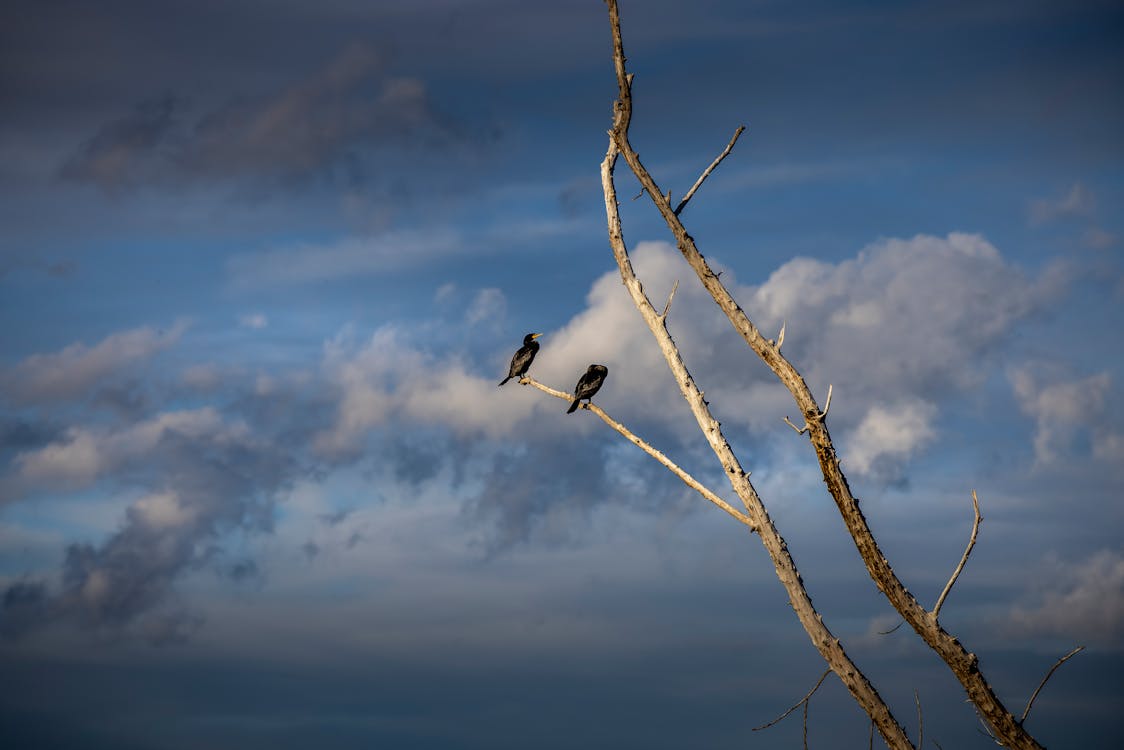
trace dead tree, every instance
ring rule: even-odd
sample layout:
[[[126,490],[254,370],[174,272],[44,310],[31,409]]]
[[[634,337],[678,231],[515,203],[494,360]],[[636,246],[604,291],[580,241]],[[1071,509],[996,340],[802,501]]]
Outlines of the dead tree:
[[[1031,703],[1020,719],[1004,706],[980,670],[979,659],[939,625],[938,613],[971,553],[982,517],[973,491],[975,517],[970,542],[933,609],[925,609],[902,584],[878,545],[841,468],[826,422],[832,393],[830,387],[822,410],[798,370],[782,355],[783,327],[775,341],[764,337],[727,290],[697,248],[679,215],[711,172],[730,153],[744,128],[739,127],[726,147],[678,203],[655,182],[629,141],[633,75],[627,72],[617,0],[607,0],[618,92],[608,146],[601,170],[610,245],[624,285],[656,341],[702,433],[724,469],[729,484],[744,506],[744,511],[731,506],[594,404],[583,405],[682,479],[688,485],[759,535],[802,626],[827,664],[866,713],[890,748],[915,748],[904,728],[816,611],[786,545],[700,389],[692,377],[666,324],[676,289],[659,312],[646,295],[632,267],[619,215],[613,168],[622,156],[663,218],[680,251],[700,281],[744,341],[790,392],[805,423],[800,427],[788,422],[798,434],[808,436],[827,488],[873,582],[902,617],[951,670],[996,742],[1007,747],[1028,750],[1042,747],[1022,726]],[[559,398],[570,400],[570,396],[525,377],[523,381]]]

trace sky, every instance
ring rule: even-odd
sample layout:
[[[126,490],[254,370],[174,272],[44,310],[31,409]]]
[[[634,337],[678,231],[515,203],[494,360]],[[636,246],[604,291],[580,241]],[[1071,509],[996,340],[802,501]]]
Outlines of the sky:
[[[590,414],[515,382],[496,388],[525,333],[543,332],[531,375],[566,392],[591,362],[610,371],[595,402],[729,501],[737,502],[622,285],[608,245],[599,175],[616,89],[604,3],[489,0],[200,0],[196,2],[9,0],[0,21],[0,720],[4,748],[729,748],[799,747],[801,716],[755,732],[809,691],[825,667],[794,616],[759,541]],[[849,481],[897,574],[922,603],[934,603],[967,544],[976,489],[984,518],[974,552],[940,613],[1016,715],[1060,655],[1085,645],[1043,688],[1025,725],[1048,747],[1118,748],[1124,739],[1124,352],[1118,332],[1124,320],[1124,9],[1112,1],[786,2],[623,0],[621,14],[634,94],[632,141],[660,185],[681,197],[742,124],[743,138],[682,213],[689,232],[752,319],[768,334],[786,327],[784,350],[821,400],[834,391],[828,422]],[[900,622],[872,584],[826,491],[809,445],[783,422],[794,403],[707,297],[623,162],[617,168],[624,232],[638,273],[657,308],[679,281],[668,325],[781,532],[824,619],[915,739],[920,702],[926,747],[991,747],[949,670]],[[810,745],[866,748],[870,722],[832,677],[809,703]]]

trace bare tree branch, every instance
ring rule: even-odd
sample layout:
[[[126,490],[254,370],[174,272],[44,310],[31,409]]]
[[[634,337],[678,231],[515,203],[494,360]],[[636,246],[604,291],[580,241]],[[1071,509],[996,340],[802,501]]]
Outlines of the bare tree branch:
[[[874,720],[889,745],[895,748],[914,748],[905,732],[875,688],[849,657],[838,639],[833,636],[814,607],[785,542],[773,524],[766,509],[687,368],[671,335],[648,299],[634,273],[623,236],[613,175],[617,155],[625,155],[634,173],[640,174],[633,162],[638,159],[628,143],[628,129],[632,114],[631,89],[632,76],[626,72],[617,0],[607,0],[614,48],[613,56],[618,85],[618,98],[614,105],[614,120],[608,149],[601,166],[609,239],[624,285],[656,340],[665,359],[704,436],[722,465],[732,487],[742,501],[770,557],[795,613],[818,651],[855,699]],[[678,222],[667,201],[655,200],[659,210]],[[664,195],[649,177],[645,185],[651,198]],[[817,408],[806,416],[819,413]]]
[[[639,447],[709,501],[751,529],[755,530],[752,520],[744,513],[731,506],[672,461],[664,454],[636,435],[611,417],[595,404],[582,402],[579,407],[592,411],[608,425],[635,445]],[[525,375],[520,381],[562,400],[571,401],[572,395],[545,385]]]
[[[704,181],[725,158],[732,150],[739,137],[746,128],[740,125],[736,130],[726,147],[710,165],[700,176],[675,209],[674,212],[677,216],[683,210],[691,198]],[[670,203],[670,191],[668,197]]]
[[[1084,649],[1084,646],[1078,646],[1062,657],[1053,665],[1029,699],[1020,719],[1020,723],[1025,721],[1038,694],[1053,674],[1064,662]]]
[[[938,618],[940,610],[946,598],[962,571],[976,542],[979,526],[983,519],[980,513],[976,490],[971,491],[974,513],[974,522],[967,547],[960,561],[940,595],[932,613],[934,619]]]
[[[966,649],[959,640],[942,629],[934,616],[919,603],[898,578],[877,542],[850,488],[841,466],[821,411],[805,381],[793,365],[763,336],[734,299],[699,251],[694,241],[629,142],[628,131],[632,113],[631,88],[632,75],[627,72],[616,0],[606,0],[613,34],[614,60],[619,92],[611,135],[612,147],[602,168],[603,184],[606,180],[606,163],[619,152],[648,194],[675,238],[680,251],[717,304],[749,346],[770,368],[791,393],[805,419],[805,425],[819,461],[824,480],[873,581],[904,619],[941,658],[961,683],[971,700],[1002,742],[1017,750],[1041,750],[1041,746],[1022,726],[1000,700],[980,670],[978,657]],[[895,744],[885,732],[891,729],[882,722],[877,725],[889,744]],[[856,693],[851,692],[865,708],[870,708]]]
[[[776,718],[768,723],[753,728],[752,731],[760,731],[771,727],[777,724],[784,719],[802,705],[806,705],[810,700],[813,694],[817,691],[831,671],[829,668],[821,676],[810,691],[806,695]]]

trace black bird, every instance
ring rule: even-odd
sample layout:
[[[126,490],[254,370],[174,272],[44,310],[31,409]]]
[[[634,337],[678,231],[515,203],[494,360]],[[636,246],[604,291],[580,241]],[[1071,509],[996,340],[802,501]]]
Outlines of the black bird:
[[[541,333],[528,333],[523,340],[523,346],[516,352],[511,361],[508,376],[497,385],[502,386],[512,378],[521,377],[526,374],[540,347],[535,339],[544,334]]]
[[[572,413],[578,408],[579,402],[583,399],[590,400],[601,388],[607,375],[608,370],[605,366],[597,364],[591,364],[587,370],[580,378],[575,388],[573,401],[566,413]]]

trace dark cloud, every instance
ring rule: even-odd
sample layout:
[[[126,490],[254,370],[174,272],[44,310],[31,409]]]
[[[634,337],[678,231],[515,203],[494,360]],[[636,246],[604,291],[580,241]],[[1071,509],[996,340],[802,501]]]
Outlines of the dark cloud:
[[[137,632],[153,641],[175,642],[199,626],[194,617],[176,605],[175,582],[183,573],[214,562],[214,541],[235,528],[251,534],[272,529],[274,494],[296,474],[296,459],[241,430],[207,419],[191,428],[184,423],[160,423],[158,418],[154,441],[147,443],[128,438],[118,445],[120,452],[111,460],[87,466],[86,482],[108,471],[115,485],[138,486],[148,492],[131,504],[122,527],[101,544],[77,543],[68,546],[57,590],[45,596],[44,582],[17,583],[8,589],[1,618],[7,633],[17,635],[53,621],[63,621],[97,632],[116,632],[135,626]],[[257,574],[256,564],[249,559],[220,565],[220,572],[238,581]]]
[[[165,97],[158,100],[139,103],[132,112],[103,126],[59,169],[59,176],[64,179],[98,184],[109,189],[151,178],[154,165],[160,161],[160,152],[168,150],[175,123],[176,103],[172,97]]]
[[[92,346],[76,342],[56,352],[30,355],[11,367],[0,369],[0,380],[6,399],[19,404],[53,403],[62,400],[82,398],[93,387],[143,362],[177,343],[188,326],[186,321],[178,321],[168,329],[146,326],[113,333]],[[124,397],[129,401],[137,396],[126,386],[124,391],[114,385],[115,390],[107,391],[110,402]]]
[[[17,637],[37,626],[46,619],[50,601],[46,586],[40,581],[21,581],[8,586],[0,602],[0,635],[8,637]]]
[[[244,96],[190,118],[184,104],[170,96],[138,105],[132,113],[106,124],[65,163],[58,173],[61,178],[114,188],[129,184],[172,181],[221,180],[230,178],[303,179],[317,175],[338,174],[351,183],[364,182],[372,152],[388,146],[433,145],[448,139],[451,133],[433,107],[425,84],[418,79],[389,74],[380,53],[367,45],[351,45],[310,76],[290,84],[270,95]]]
[[[478,494],[466,504],[465,511],[470,518],[485,527],[484,546],[491,555],[533,539],[548,544],[564,544],[573,540],[577,531],[588,524],[590,511],[608,499],[606,471],[601,453],[602,440],[587,437],[524,445],[521,451],[499,450]]]

